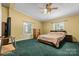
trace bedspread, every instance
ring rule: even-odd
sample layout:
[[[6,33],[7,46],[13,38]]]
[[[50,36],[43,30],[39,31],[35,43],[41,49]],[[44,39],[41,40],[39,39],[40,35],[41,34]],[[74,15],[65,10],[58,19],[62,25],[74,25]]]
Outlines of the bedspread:
[[[53,32],[55,33],[44,34],[46,35],[41,35],[38,37],[38,41],[39,40],[47,41],[53,44],[57,47],[59,47],[59,43],[64,39],[65,35],[63,32],[63,34],[59,33],[55,32],[57,33]]]

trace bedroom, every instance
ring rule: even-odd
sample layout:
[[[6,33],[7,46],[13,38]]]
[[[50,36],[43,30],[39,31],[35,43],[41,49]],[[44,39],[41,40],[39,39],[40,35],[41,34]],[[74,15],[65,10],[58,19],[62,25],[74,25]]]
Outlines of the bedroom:
[[[48,4],[44,3],[21,3],[9,4],[3,3],[1,7],[2,9],[2,22],[7,22],[7,18],[8,16],[11,17],[11,36],[15,37],[16,45],[16,50],[13,50],[15,51],[8,53],[3,54],[6,55],[19,55],[30,56],[28,55],[33,56],[33,55],[42,56],[49,56],[53,55],[51,56],[57,55],[55,56],[60,55],[79,55],[78,51],[79,47],[79,26],[78,28],[79,24],[79,7],[78,9],[79,4],[75,3],[70,3],[72,4],[66,3],[52,3],[52,7],[51,8],[57,7],[56,8],[56,9],[49,12],[51,13],[46,13],[44,10],[44,8],[48,8],[45,6]],[[62,29],[64,30],[68,33],[66,33],[69,37],[73,37],[73,39],[69,40],[71,42],[65,42],[63,45],[62,43],[62,47],[58,49],[53,46],[52,46],[45,44],[41,43],[36,39],[38,36],[39,35],[51,33],[49,32],[51,31],[58,29],[56,30]],[[57,28],[55,24],[59,24],[59,25]],[[35,31],[37,31],[37,34],[35,34]],[[61,26],[62,23],[62,28]],[[28,23],[28,27],[27,25]]]

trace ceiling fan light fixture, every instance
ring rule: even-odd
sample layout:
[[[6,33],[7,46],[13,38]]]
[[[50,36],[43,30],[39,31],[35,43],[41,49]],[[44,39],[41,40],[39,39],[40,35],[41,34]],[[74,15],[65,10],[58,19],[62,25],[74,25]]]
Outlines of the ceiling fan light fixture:
[[[44,9],[43,12],[45,14],[51,14],[51,11],[49,11],[46,9]]]
[[[47,14],[47,9],[45,7],[44,12],[44,14]]]
[[[46,13],[50,15],[51,13],[52,12],[48,12]]]

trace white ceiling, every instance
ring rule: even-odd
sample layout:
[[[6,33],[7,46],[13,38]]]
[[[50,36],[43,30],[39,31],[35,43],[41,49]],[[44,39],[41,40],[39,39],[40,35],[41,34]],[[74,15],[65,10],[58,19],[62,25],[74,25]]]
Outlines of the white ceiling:
[[[16,10],[17,10],[25,14],[26,15],[32,16],[34,18],[41,21],[44,21],[57,18],[58,17],[65,16],[69,16],[74,14],[79,13],[79,3],[56,3],[52,4],[52,8],[54,5],[54,7],[58,7],[58,9],[56,10],[52,10],[51,14],[46,14],[42,13],[42,9],[40,9],[41,6],[42,8],[44,4],[42,3],[16,3],[15,6]]]

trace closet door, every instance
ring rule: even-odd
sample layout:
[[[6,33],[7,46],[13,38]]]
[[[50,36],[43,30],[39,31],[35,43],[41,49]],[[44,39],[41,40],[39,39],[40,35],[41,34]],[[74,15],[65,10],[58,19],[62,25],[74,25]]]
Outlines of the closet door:
[[[5,36],[6,27],[6,23],[4,22],[2,22],[2,36]]]

